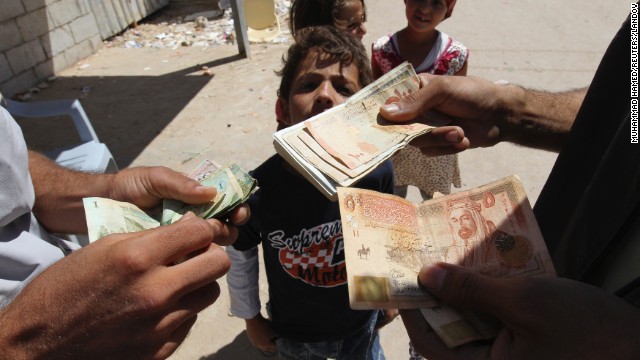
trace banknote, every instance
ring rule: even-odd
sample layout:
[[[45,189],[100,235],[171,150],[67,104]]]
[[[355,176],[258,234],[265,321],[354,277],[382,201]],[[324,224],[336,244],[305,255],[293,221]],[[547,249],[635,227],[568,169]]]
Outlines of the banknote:
[[[89,241],[92,242],[110,234],[134,232],[150,229],[159,226],[160,222],[150,216],[145,212],[132,204],[99,197],[90,197],[83,200],[87,224]]]
[[[420,309],[421,314],[446,345],[451,348],[473,341],[480,340],[487,340],[496,337],[503,326],[498,320],[482,314],[470,312],[463,312],[442,303],[437,306]]]
[[[207,178],[214,172],[221,168],[219,164],[212,160],[208,159],[205,159],[200,162],[187,176],[190,178],[195,180],[199,182]]]
[[[394,73],[387,73],[403,80],[396,83],[394,87],[382,88],[378,86],[363,89],[364,96],[355,100],[347,101],[344,107],[339,108],[334,112],[305,121],[305,125],[315,140],[330,154],[351,169],[364,165],[376,158],[392,147],[400,147],[405,145],[414,137],[433,129],[433,127],[419,123],[396,125],[387,122],[379,114],[379,110],[382,105],[400,100],[418,89],[419,83],[410,64],[398,67]]]
[[[434,127],[419,123],[392,124],[383,119],[379,114],[379,109],[383,104],[400,100],[419,88],[419,82],[415,72],[409,63],[405,63],[386,74],[348,99],[345,103],[334,107],[304,122],[274,133],[274,145],[277,152],[324,194],[332,200],[337,200],[336,187],[341,186],[351,186],[416,137],[432,130]]]
[[[214,186],[218,191],[216,197],[210,202],[199,205],[186,204],[180,201],[168,199],[163,201],[163,211],[157,220],[132,204],[103,198],[87,198],[83,199],[88,229],[90,243],[108,234],[139,231],[170,224],[178,220],[181,216],[190,211],[199,217],[206,219],[214,218],[223,220],[234,209],[249,198],[258,188],[257,181],[253,178],[237,164],[232,164],[222,167],[210,160],[203,160],[188,176],[206,186]]]
[[[444,310],[439,313],[432,312],[435,328],[451,330],[447,334],[461,333],[458,337],[452,336],[447,345],[454,346],[473,337],[482,338],[493,335],[495,328],[481,321],[470,321],[465,314],[456,315],[421,289],[417,282],[417,274],[423,265],[440,262],[454,263],[493,277],[538,276],[555,276],[555,271],[521,182],[516,175],[474,189],[429,200],[419,204],[414,204],[400,197],[356,188],[338,188],[347,269],[350,304],[355,309],[400,308],[432,308],[438,306]],[[462,332],[473,327],[477,334]]]
[[[198,181],[203,185],[216,187],[217,191],[216,197],[210,202],[205,204],[197,205],[186,204],[177,200],[167,199],[163,201],[163,209],[161,221],[162,225],[170,224],[178,220],[183,215],[188,212],[192,212],[197,216],[205,219],[214,218],[221,219],[237,206],[244,202],[258,189],[257,181],[253,178],[237,164],[231,164],[223,168],[219,168],[210,161],[205,160],[193,171],[188,176]]]

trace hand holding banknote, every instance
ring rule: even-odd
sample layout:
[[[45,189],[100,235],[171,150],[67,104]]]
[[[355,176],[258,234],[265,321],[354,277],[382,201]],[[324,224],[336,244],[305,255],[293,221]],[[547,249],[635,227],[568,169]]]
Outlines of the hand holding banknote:
[[[572,359],[581,354],[580,358],[601,359],[611,359],[611,349],[600,344],[624,344],[618,340],[638,332],[640,320],[636,309],[628,303],[593,286],[566,279],[550,277],[520,277],[505,279],[488,277],[455,265],[442,263],[423,267],[418,277],[422,286],[436,297],[460,309],[485,313],[499,319],[504,326],[495,340],[466,344],[452,349],[446,346],[427,323],[419,310],[401,310],[401,315],[413,345],[419,352],[430,360],[447,359]],[[620,349],[630,354],[634,349]],[[631,358],[637,358],[638,346],[635,347],[636,356]]]
[[[539,276],[554,276],[555,272],[521,182],[514,175],[465,192],[439,197],[416,205],[399,197],[367,190],[351,188],[338,188],[342,221],[350,303],[353,309],[395,308],[408,309],[422,308],[422,316],[450,349],[475,340],[490,339],[498,334],[501,324],[493,318],[478,313],[459,311],[424,292],[416,280],[421,266],[441,262],[457,264],[489,276],[505,278]]]
[[[206,221],[189,214],[176,224],[141,232],[112,235],[72,253],[57,261],[32,278],[14,299],[5,303],[0,311],[0,358],[14,359],[31,358],[54,359],[64,358],[87,359],[95,358],[132,359],[168,358],[186,337],[200,312],[214,302],[221,293],[217,282],[229,269],[229,258],[220,246],[232,243],[238,234],[232,225],[213,220]],[[162,198],[176,198],[188,202],[199,203],[209,201],[216,193],[215,189],[201,187],[197,182],[166,168],[152,167],[125,169],[116,174],[89,174],[74,172],[56,166],[44,158],[37,168],[52,177],[33,176],[35,185],[55,179],[58,201],[43,200],[50,210],[68,217],[80,200],[73,197],[78,193],[106,196],[135,203],[149,212],[162,203]],[[248,214],[244,208],[231,216],[234,222],[246,221]],[[32,154],[31,161],[37,163],[40,155]],[[189,258],[176,267],[176,259]],[[40,197],[34,206],[44,206]],[[85,218],[78,216],[72,222]]]
[[[396,101],[409,96],[418,89],[419,82],[413,67],[408,63],[403,63],[356,93],[343,103],[325,111],[303,122],[281,130],[274,134],[274,146],[280,155],[332,201],[337,199],[336,186],[351,186],[368,174],[395,152],[405,146],[415,137],[432,131],[435,127],[416,122],[400,124],[392,124],[379,116],[379,109],[383,104]]]
[[[110,198],[91,197],[83,199],[85,210],[89,239],[92,242],[107,235],[115,233],[125,233],[145,230],[173,223],[189,211],[204,219],[226,219],[233,224],[243,223],[248,219],[249,213],[248,207],[240,205],[257,189],[256,181],[235,164],[222,168],[205,159],[188,177],[166,168],[140,168],[124,171],[116,175],[115,183],[125,184],[117,187]],[[162,220],[150,215],[161,203],[163,203]],[[114,198],[127,200],[123,201],[111,200]]]
[[[153,212],[161,207],[163,199],[176,199],[183,202],[197,204],[207,202],[216,196],[216,188],[204,186],[194,180],[186,177],[180,173],[165,167],[136,167],[123,170],[114,175],[109,194],[104,197],[133,204],[146,212]]]
[[[220,167],[208,160],[204,160],[194,171],[187,176],[204,186],[217,188],[217,195],[209,202],[199,205],[193,205],[176,200],[168,199],[164,200],[162,217],[160,221],[161,225],[167,225],[176,221],[186,213],[191,212],[204,219],[216,218],[219,219],[225,219],[229,213],[239,205],[243,203],[258,189],[257,181],[236,164],[231,164],[226,167]]]

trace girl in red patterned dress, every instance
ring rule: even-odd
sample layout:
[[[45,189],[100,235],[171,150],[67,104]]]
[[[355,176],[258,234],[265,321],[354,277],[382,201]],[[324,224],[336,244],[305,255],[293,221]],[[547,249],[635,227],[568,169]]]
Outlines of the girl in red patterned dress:
[[[468,49],[462,44],[436,29],[443,20],[451,16],[456,0],[404,0],[408,24],[405,28],[391,35],[380,38],[372,45],[372,73],[376,79],[405,61],[410,62],[418,73],[430,73],[440,75],[466,75],[468,63]],[[407,146],[396,154],[393,159],[396,182],[396,194],[406,198],[408,184],[419,188],[423,199],[431,198],[436,191],[445,194],[450,193],[452,183],[456,188],[461,186],[460,174],[457,155],[451,155],[432,157],[425,157],[418,148]]]

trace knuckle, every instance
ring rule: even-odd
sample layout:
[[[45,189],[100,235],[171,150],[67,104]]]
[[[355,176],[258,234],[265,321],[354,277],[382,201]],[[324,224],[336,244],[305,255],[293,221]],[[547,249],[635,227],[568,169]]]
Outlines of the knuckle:
[[[152,166],[154,167],[149,167],[147,168],[150,176],[152,177],[156,177],[163,178],[167,176],[173,171],[168,168],[163,166]]]
[[[502,295],[502,300],[504,307],[510,311],[512,318],[519,319],[529,318],[531,320],[525,320],[523,321],[531,322],[538,317],[536,306],[534,305],[539,303],[532,303],[532,299],[540,299],[540,290],[531,279],[515,279],[509,282],[508,291],[504,291]]]
[[[208,222],[202,219],[198,218],[194,218],[185,222],[181,225],[189,227],[188,234],[198,241],[204,243],[210,243],[213,239],[216,232],[215,228]]]
[[[143,310],[148,311],[155,311],[159,310],[164,309],[169,305],[170,297],[168,296],[169,290],[164,286],[152,286],[141,291],[139,301]]]
[[[134,273],[135,274],[147,271],[153,264],[153,259],[150,253],[144,247],[136,246],[136,242],[124,240],[114,245],[115,261],[117,268],[120,268],[126,272]]]
[[[226,252],[222,248],[215,244],[212,244],[212,249],[210,250],[212,258],[209,262],[212,272],[213,276],[217,278],[221,277],[228,272],[231,266],[231,262],[229,257]]]

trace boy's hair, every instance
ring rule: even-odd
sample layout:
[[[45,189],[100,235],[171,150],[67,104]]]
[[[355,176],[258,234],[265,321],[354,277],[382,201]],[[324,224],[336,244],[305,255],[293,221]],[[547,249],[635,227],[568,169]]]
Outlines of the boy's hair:
[[[297,34],[294,44],[290,46],[287,52],[282,58],[282,67],[280,71],[276,71],[276,74],[282,77],[277,96],[288,100],[292,83],[299,65],[306,57],[310,51],[317,49],[322,53],[330,56],[330,58],[344,67],[355,64],[358,69],[359,76],[358,80],[362,87],[369,85],[373,80],[368,56],[361,42],[354,37],[331,26],[320,26],[301,29]]]
[[[338,13],[347,3],[354,0],[294,0],[291,5],[289,17],[289,27],[292,35],[294,36],[302,29],[307,27],[329,25],[334,25]],[[358,0],[362,2],[363,11],[366,19],[366,10],[364,0]]]

